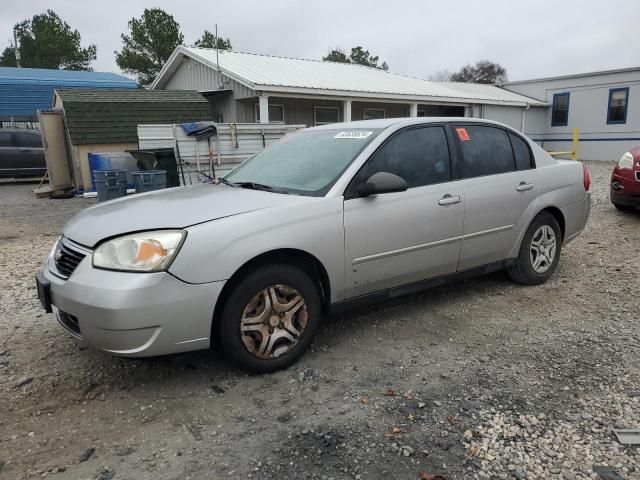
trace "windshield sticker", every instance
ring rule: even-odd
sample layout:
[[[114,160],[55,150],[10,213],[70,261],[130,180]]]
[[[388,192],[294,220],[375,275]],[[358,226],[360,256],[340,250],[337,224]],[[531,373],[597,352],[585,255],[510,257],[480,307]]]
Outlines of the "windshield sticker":
[[[470,137],[466,129],[464,128],[456,128],[456,131],[461,142],[462,141],[469,141],[470,139]]]
[[[370,136],[374,132],[370,131],[342,131],[334,136],[334,138],[351,139],[364,139]]]

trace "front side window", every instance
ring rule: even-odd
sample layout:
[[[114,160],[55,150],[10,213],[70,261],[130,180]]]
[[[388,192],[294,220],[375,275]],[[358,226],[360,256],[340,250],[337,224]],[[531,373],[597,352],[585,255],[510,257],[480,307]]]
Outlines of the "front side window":
[[[365,108],[363,112],[363,119],[365,120],[380,119],[384,119],[385,117],[385,110],[383,109],[369,108]]]
[[[392,137],[378,149],[361,169],[352,181],[352,185],[355,186],[365,181],[372,175],[379,172],[385,172],[394,174],[405,180],[409,188],[417,187],[449,181],[450,174],[449,150],[444,128],[440,126],[434,127],[424,127],[401,131]]]
[[[381,129],[333,129],[305,130],[287,135],[252,157],[225,176],[227,180],[239,184],[247,182],[265,185],[290,193],[312,196],[323,196],[362,150],[380,133]]]
[[[339,111],[338,107],[314,107],[314,125],[317,126],[340,122],[339,121]]]
[[[4,132],[0,130],[0,147],[13,147],[15,146],[12,132],[4,131],[6,132]]]
[[[608,112],[607,117],[607,124],[622,124],[626,123],[627,109],[629,90],[629,88],[617,88],[609,90]]]
[[[455,133],[459,140],[463,156],[458,173],[459,178],[468,178],[505,173],[515,170],[515,162],[513,150],[507,132],[500,128],[478,125],[454,126]]]
[[[552,119],[551,126],[567,126],[568,122],[569,107],[569,103],[570,93],[559,93],[553,95],[552,112]]]
[[[284,105],[272,104],[268,106],[269,119],[269,123],[284,123]],[[256,122],[260,123],[260,117],[259,104],[255,104],[255,112]]]

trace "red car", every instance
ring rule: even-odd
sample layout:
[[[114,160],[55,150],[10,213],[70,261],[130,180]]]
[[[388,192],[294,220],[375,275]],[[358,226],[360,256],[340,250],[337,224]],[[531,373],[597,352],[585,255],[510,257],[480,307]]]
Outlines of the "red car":
[[[623,211],[632,211],[640,207],[640,146],[625,153],[614,168],[611,179],[610,194],[611,201],[618,210]]]

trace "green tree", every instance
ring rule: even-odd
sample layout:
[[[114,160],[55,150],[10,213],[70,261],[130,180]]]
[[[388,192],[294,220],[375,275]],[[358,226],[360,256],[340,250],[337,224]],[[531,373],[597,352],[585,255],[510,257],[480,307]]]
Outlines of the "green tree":
[[[338,48],[329,51],[327,55],[322,58],[323,61],[330,62],[347,63],[351,63],[350,59],[347,56],[344,51]]]
[[[229,38],[217,38],[217,43],[216,40],[216,36],[212,33],[207,30],[205,30],[202,35],[194,44],[195,47],[204,48],[216,48],[216,43],[219,50],[231,50],[232,46]]]
[[[379,60],[379,56],[372,56],[369,51],[360,46],[357,46],[351,49],[351,53],[348,57],[344,51],[339,48],[335,48],[329,51],[327,55],[322,58],[323,61],[358,64],[367,66],[387,71],[389,68],[386,62],[384,62],[380,65],[378,64]]]
[[[90,45],[85,48],[81,48],[81,37],[78,30],[74,30],[52,10],[48,9],[46,13],[34,15],[31,20],[25,19],[14,26],[20,51],[21,67],[77,70],[91,70],[91,62],[96,59],[96,45]],[[0,66],[16,66],[15,45],[11,44],[5,48],[0,57]]]
[[[153,81],[176,47],[182,44],[184,38],[179,25],[171,15],[160,9],[144,9],[143,15],[139,18],[132,18],[128,23],[129,32],[121,34],[123,45],[121,50],[115,52],[116,62],[123,71],[136,76],[140,84],[144,86],[148,85]]]
[[[499,64],[488,60],[480,60],[474,65],[468,64],[464,66],[457,72],[450,75],[450,81],[487,84],[501,83],[506,82],[508,78],[506,69]]]
[[[360,46],[357,46],[351,49],[350,60],[351,58],[352,63],[363,65],[383,70],[388,71],[389,68],[386,62],[384,62],[380,65],[378,64],[379,58],[378,56],[372,56],[369,51],[364,49]]]

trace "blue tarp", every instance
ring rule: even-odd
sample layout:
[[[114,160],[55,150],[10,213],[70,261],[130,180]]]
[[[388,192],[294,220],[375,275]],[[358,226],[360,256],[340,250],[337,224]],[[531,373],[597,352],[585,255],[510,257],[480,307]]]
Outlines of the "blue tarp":
[[[10,121],[12,116],[15,121],[37,121],[37,110],[46,110],[52,108],[53,94],[54,89],[66,87],[83,88],[138,88],[136,81],[114,73],[25,68],[0,67],[0,120]]]
[[[212,122],[204,122],[196,122],[186,123],[180,124],[181,127],[188,136],[194,136],[198,139],[212,136],[215,132],[215,124]]]

